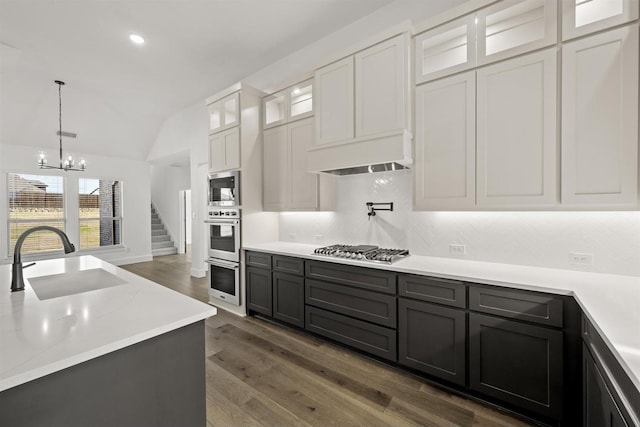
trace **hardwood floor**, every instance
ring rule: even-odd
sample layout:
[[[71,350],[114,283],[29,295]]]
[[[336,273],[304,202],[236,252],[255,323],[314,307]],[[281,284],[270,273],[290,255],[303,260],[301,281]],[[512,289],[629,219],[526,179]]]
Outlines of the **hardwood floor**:
[[[253,317],[242,318],[219,309],[218,315],[206,321],[206,353],[207,417],[208,426],[359,426],[515,427],[532,425],[492,409],[434,387],[419,378],[353,352],[295,330]],[[206,278],[197,279],[190,277],[191,262],[188,255],[169,255],[155,258],[150,262],[122,266],[127,270],[202,301],[208,301]]]

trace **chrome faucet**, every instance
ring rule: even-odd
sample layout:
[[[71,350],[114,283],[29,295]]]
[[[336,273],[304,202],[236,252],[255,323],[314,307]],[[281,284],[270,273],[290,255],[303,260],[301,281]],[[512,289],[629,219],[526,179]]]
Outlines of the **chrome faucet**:
[[[19,291],[23,291],[24,289],[23,268],[21,260],[21,250],[24,240],[32,233],[38,231],[51,231],[59,235],[62,242],[65,254],[67,254],[75,251],[75,247],[70,241],[67,235],[62,231],[60,229],[49,226],[37,226],[27,230],[21,234],[16,243],[14,250],[14,258],[12,266],[12,273],[11,292]]]

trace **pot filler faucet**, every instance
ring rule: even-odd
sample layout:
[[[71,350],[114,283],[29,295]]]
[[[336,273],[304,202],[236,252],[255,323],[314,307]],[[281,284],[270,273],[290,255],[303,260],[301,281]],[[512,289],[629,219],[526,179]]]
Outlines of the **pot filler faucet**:
[[[65,254],[67,254],[75,251],[75,247],[70,241],[67,235],[59,229],[49,226],[38,226],[29,229],[22,233],[16,243],[14,250],[14,258],[12,266],[12,271],[11,292],[20,291],[24,290],[23,268],[21,260],[21,250],[24,240],[32,233],[38,231],[51,231],[58,234],[62,242]]]

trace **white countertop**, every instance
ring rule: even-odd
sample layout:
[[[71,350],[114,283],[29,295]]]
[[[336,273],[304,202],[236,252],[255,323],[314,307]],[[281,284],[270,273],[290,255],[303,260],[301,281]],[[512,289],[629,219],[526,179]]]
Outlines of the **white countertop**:
[[[34,266],[24,269],[25,291],[10,293],[11,265],[0,265],[0,392],[35,379],[210,317],[217,313],[215,308],[91,256],[81,256],[35,262]],[[43,300],[39,299],[29,283],[29,278],[65,273],[71,273],[92,269],[102,269],[122,280],[124,284],[82,293]]]
[[[573,295],[587,316],[597,329],[625,370],[636,387],[640,392],[640,310],[637,306],[640,302],[640,277],[581,272],[566,270],[433,257],[411,255],[390,265],[334,258],[312,254],[317,245],[282,242],[267,243],[245,246],[244,249],[332,262],[406,273],[420,274],[486,284],[565,295]]]

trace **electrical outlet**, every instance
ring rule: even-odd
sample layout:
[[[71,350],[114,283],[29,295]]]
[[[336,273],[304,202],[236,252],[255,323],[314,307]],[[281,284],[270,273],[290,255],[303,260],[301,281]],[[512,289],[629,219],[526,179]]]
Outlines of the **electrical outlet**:
[[[290,241],[294,242],[296,241],[297,235],[294,233],[290,233],[289,236]]]
[[[568,262],[571,264],[588,266],[593,264],[593,254],[584,253],[580,253],[570,252],[568,256]]]
[[[318,242],[322,242],[323,240],[323,235],[319,234],[317,235],[315,235],[315,241]]]
[[[466,253],[466,246],[463,244],[450,244],[449,247],[449,251],[451,254],[460,255],[465,255]]]

